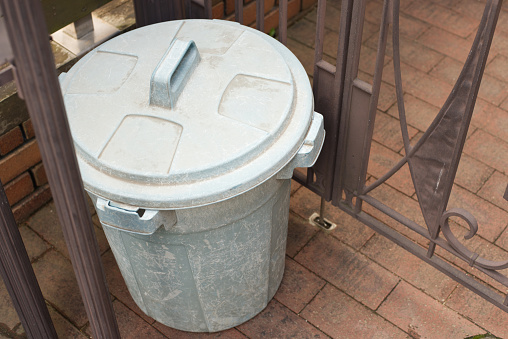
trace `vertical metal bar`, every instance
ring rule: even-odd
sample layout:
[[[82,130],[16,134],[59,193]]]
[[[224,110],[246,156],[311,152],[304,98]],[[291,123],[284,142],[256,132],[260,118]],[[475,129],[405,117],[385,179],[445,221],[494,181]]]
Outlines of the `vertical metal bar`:
[[[332,183],[330,179],[333,179],[333,173],[329,165],[334,163],[329,161],[330,152],[335,156],[335,152],[331,152],[330,146],[334,147],[336,143],[330,140],[335,138],[334,130],[338,119],[338,112],[333,110],[334,100],[337,94],[337,90],[334,86],[335,82],[335,66],[323,61],[323,50],[325,27],[326,0],[318,0],[316,27],[315,50],[315,60],[313,76],[313,91],[315,103],[315,110],[323,114],[325,127],[327,133],[321,154],[315,165],[307,170],[307,174],[305,186],[317,193],[321,196],[328,200],[332,187]],[[343,18],[344,10],[341,15],[341,21]]]
[[[360,175],[358,185],[355,191],[360,192],[365,186],[367,174],[367,169],[369,158],[376,114],[381,85],[385,54],[388,37],[388,28],[391,20],[392,14],[390,10],[391,6],[392,0],[385,0],[383,6],[382,23],[380,29],[378,44],[373,82],[369,104],[367,120],[367,128],[365,131],[364,140],[360,140],[359,136],[355,137],[356,141],[363,143],[363,150],[361,160],[361,168],[359,172]],[[361,209],[362,199],[357,199],[355,209],[358,213]],[[352,99],[351,105],[363,105],[360,103],[356,103]],[[363,133],[363,132],[355,130],[351,130],[349,134],[358,132]],[[360,44],[362,34],[359,34]],[[365,13],[365,7],[362,12]]]
[[[210,19],[214,18],[213,17],[212,8],[212,0],[204,0],[204,8],[205,18]]]
[[[241,24],[243,24],[243,0],[235,0],[235,21]]]
[[[55,69],[53,56],[48,41],[41,3],[39,1],[23,0],[12,1],[1,0],[0,4],[6,20],[6,26],[14,54],[18,85],[22,89],[33,124],[55,203],[58,215],[62,225],[64,235],[90,324],[93,338],[120,338],[120,336],[107,286],[96,239],[84,192],[75,154],[62,96]]]
[[[184,0],[185,4],[185,8],[186,16],[187,19],[191,19],[192,17],[192,0]]]
[[[326,0],[318,0],[317,15],[316,33],[315,52],[315,64],[316,64],[323,59],[323,51],[324,39],[325,27],[326,5]],[[316,73],[316,66],[313,73]]]
[[[264,0],[256,0],[256,27],[259,31],[264,32]]]
[[[2,184],[0,182],[0,274],[2,277],[26,333],[29,338],[57,338],[57,335],[28,256]]]
[[[134,0],[134,8],[137,27],[140,27],[160,22],[173,20],[184,19],[185,17],[183,0],[154,0],[150,1],[142,0]]]
[[[312,169],[316,176],[316,180],[309,176],[305,186],[330,201],[337,190],[334,186],[336,167],[340,165],[337,155],[337,148],[340,143],[339,124],[341,120],[344,96],[346,76],[350,70],[347,66],[349,61],[348,57],[353,44],[351,42],[351,29],[360,19],[353,20],[353,9],[357,1],[351,0],[341,0],[340,28],[337,54],[335,67],[322,59],[325,24],[326,5],[325,0],[319,0],[318,5],[316,39],[315,62],[313,84],[313,90],[315,101],[315,110],[323,114],[327,134],[321,155]]]
[[[288,7],[288,0],[279,0],[279,40],[282,44],[286,45],[287,43],[287,23],[288,17],[287,19]]]
[[[352,113],[350,108],[354,96],[369,97],[370,102],[370,92],[369,85],[357,79],[363,28],[366,2],[364,0],[359,0],[352,3],[349,9],[352,12],[350,22],[349,38],[346,54],[341,54],[339,50],[338,61],[340,56],[342,60],[343,73],[342,98],[341,103],[340,130],[337,138],[338,144],[336,149],[335,158],[336,163],[335,168],[334,189],[332,193],[333,203],[337,206],[342,198],[342,191],[344,187],[346,167],[345,160],[348,140],[353,137],[348,134],[352,133],[349,126]],[[360,98],[357,102],[366,107],[366,103]],[[368,107],[359,109],[368,111]]]
[[[326,6],[326,0],[318,0],[316,27],[315,49],[314,86],[314,95],[317,100],[317,110],[321,112],[321,109],[324,109],[323,114],[327,117],[336,115],[334,111],[330,109],[333,105],[338,94],[335,87],[335,74],[336,70],[326,68],[327,63],[323,65],[323,55],[325,28]],[[326,195],[327,186],[324,186],[324,192],[321,192],[321,200],[319,214],[313,214],[310,219],[310,222],[326,230],[331,228],[333,224],[326,220],[324,215],[325,211]],[[310,167],[307,171],[307,185],[312,185],[314,179],[315,169]],[[318,89],[320,84],[324,84],[329,93],[322,95],[320,90]],[[325,178],[321,178],[324,183],[332,185],[329,179],[333,176],[325,174]],[[330,120],[325,118],[325,122]],[[325,149],[329,151],[329,146]],[[327,188],[331,190],[332,186]]]
[[[0,65],[10,61],[13,58],[12,51],[8,38],[5,27],[5,20],[2,13],[1,8],[0,10]]]

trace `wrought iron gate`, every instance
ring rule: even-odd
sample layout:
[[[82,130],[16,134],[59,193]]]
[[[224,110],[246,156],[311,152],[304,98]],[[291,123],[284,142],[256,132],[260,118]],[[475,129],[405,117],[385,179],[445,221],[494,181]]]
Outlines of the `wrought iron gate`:
[[[316,59],[314,79],[315,110],[324,114],[327,137],[324,151],[317,164],[304,176],[297,175],[296,179],[338,207],[503,310],[508,312],[508,278],[499,271],[508,268],[508,258],[503,261],[493,261],[485,259],[462,244],[450,225],[457,222],[469,229],[464,239],[470,239],[478,233],[479,225],[473,214],[462,208],[447,209],[450,195],[467,134],[502,2],[495,0],[487,1],[479,28],[467,59],[453,89],[442,107],[428,128],[414,145],[410,143],[403,92],[400,52],[399,21],[400,0],[384,0],[372,85],[358,77],[358,69],[366,0],[343,0],[341,6],[339,49],[335,67],[323,60],[323,37],[326,0],[320,0],[318,4],[318,20],[316,36]],[[367,170],[381,85],[387,40],[392,39],[396,97],[405,155],[389,171],[377,178],[368,179]],[[390,208],[382,198],[376,197],[375,190],[402,169],[407,163],[423,220],[422,226],[399,211]],[[443,254],[436,254],[436,246],[443,249],[505,287],[503,291],[480,282],[474,277],[443,259]],[[393,220],[406,228],[400,232],[388,225]]]
[[[323,52],[325,24],[326,0],[318,0],[315,59],[313,83],[315,110],[323,114],[327,136],[322,154],[315,166],[304,174],[295,171],[295,179],[322,197],[322,202],[329,201],[386,237],[502,309],[508,313],[508,277],[501,272],[508,267],[508,259],[499,262],[487,260],[470,250],[459,241],[453,230],[463,231],[466,239],[474,238],[480,227],[471,212],[459,208],[447,209],[450,195],[468,130],[500,9],[502,0],[487,0],[482,19],[468,57],[450,95],[428,128],[412,146],[410,141],[403,92],[400,51],[399,20],[400,0],[384,0],[372,84],[360,79],[358,69],[366,4],[366,0],[341,0],[341,14],[336,66],[324,60]],[[50,183],[57,183],[53,193],[61,214],[68,219],[67,240],[77,244],[73,259],[80,274],[81,289],[86,303],[94,335],[98,337],[119,337],[106,289],[92,233],[81,225],[90,224],[89,215],[74,216],[64,211],[87,210],[76,206],[85,204],[76,167],[65,172],[67,176],[63,178],[57,167],[50,171]],[[398,163],[385,173],[376,178],[368,176],[367,172],[382,78],[386,47],[390,38],[392,42],[395,86],[404,154]],[[21,74],[21,85],[32,90],[25,91],[28,103],[41,112],[38,124],[48,140],[40,140],[43,149],[48,148],[46,157],[55,164],[59,162],[58,154],[67,154],[72,165],[70,141],[56,144],[69,146],[61,151],[52,149],[51,132],[44,133],[43,126],[50,130],[51,120],[43,120],[54,112],[64,112],[54,72],[38,74],[34,71]],[[138,25],[182,17],[211,17],[212,0],[157,0],[149,2],[134,0]],[[413,201],[421,211],[422,217],[419,224],[402,211],[391,208],[377,192],[388,180],[405,168],[409,171],[415,194]],[[27,0],[20,5],[2,1],[2,8],[10,10],[12,29],[33,43],[40,42],[45,57],[50,58],[48,46],[42,46],[46,31],[38,29],[42,16],[37,16]],[[21,42],[14,45],[17,56],[26,56],[26,60],[20,57],[15,61],[19,68],[41,62],[39,56],[31,54]],[[287,0],[279,0],[279,40],[285,44],[287,37]],[[452,264],[443,250],[473,267],[483,283],[470,275],[468,270]],[[236,0],[235,20],[242,22],[243,0]],[[36,316],[42,323],[48,321],[43,299],[39,298],[39,306],[43,315]],[[0,73],[0,82],[10,80],[13,75],[20,76],[14,68],[10,73]],[[263,15],[257,15],[256,28],[264,30]],[[264,0],[256,0],[258,14],[263,12]],[[30,17],[29,25],[20,21],[17,26],[14,18]],[[30,286],[24,286],[18,294],[30,294]],[[72,192],[72,203],[61,198]],[[39,87],[31,88],[33,79],[38,79]],[[53,110],[47,112],[48,103],[56,105]],[[77,230],[87,236],[78,236],[71,234]],[[490,286],[492,281],[499,283],[497,288]],[[503,197],[508,200],[508,186]],[[50,328],[43,331],[49,333],[55,331]],[[196,11],[196,4],[203,8]]]

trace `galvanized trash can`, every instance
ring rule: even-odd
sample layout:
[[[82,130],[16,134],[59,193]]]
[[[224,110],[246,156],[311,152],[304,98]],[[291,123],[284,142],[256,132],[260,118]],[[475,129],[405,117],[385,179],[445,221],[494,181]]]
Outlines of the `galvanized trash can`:
[[[323,117],[313,111],[313,97],[307,74],[295,56],[275,39],[250,28],[226,21],[190,20],[168,22],[144,27],[119,36],[89,53],[60,79],[84,185],[92,198],[110,245],[133,299],[144,312],[163,324],[185,331],[212,332],[233,327],[251,318],[263,309],[275,294],[283,276],[289,207],[290,181],[294,167],[311,167],[319,154],[324,138]]]

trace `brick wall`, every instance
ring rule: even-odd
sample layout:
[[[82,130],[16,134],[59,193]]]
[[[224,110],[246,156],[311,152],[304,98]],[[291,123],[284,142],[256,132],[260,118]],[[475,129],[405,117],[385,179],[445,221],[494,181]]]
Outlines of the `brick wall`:
[[[4,188],[17,221],[22,221],[51,199],[51,195],[41,158],[30,120],[26,120],[12,128],[8,129],[4,134],[0,136],[0,181],[4,184]]]
[[[25,103],[16,94],[15,85],[12,83],[0,88],[0,178],[17,221],[22,222],[51,199],[51,195],[46,176],[32,126]],[[130,2],[116,0],[95,13],[104,20],[111,17],[119,29],[125,30],[133,26],[133,10]],[[61,71],[66,71],[77,61],[75,56],[55,43],[51,42],[55,58],[56,67]],[[214,0],[213,15],[216,19],[234,20],[234,0]],[[278,26],[278,0],[265,0],[265,33]],[[310,8],[318,0],[288,0],[288,20],[295,17],[303,11]],[[255,27],[256,13],[256,4],[254,0],[244,0],[244,24]],[[120,9],[119,14],[112,15],[111,13]]]

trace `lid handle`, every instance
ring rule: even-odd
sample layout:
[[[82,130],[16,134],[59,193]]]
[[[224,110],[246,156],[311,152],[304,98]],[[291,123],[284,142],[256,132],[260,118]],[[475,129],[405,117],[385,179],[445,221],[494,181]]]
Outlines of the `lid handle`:
[[[135,207],[119,204],[116,206],[111,202],[98,197],[96,203],[96,211],[102,225],[109,227],[114,228],[130,233],[145,235],[150,235],[154,233],[163,225],[167,229],[176,223],[176,213],[173,211],[168,211],[163,216],[161,211],[155,210],[147,210]]]
[[[150,82],[150,104],[173,109],[178,98],[184,87],[200,60],[200,55],[198,50],[194,41],[184,41],[176,39],[170,46],[152,74]]]

